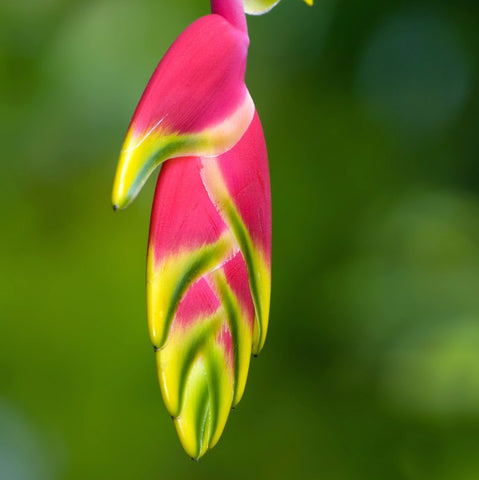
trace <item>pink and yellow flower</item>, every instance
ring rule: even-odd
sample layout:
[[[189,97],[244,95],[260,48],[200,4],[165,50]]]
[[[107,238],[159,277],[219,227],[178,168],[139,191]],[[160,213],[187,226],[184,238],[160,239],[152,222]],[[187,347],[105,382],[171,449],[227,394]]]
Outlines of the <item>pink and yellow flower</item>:
[[[227,152],[215,158],[184,157],[168,161],[161,171],[156,190],[150,229],[147,282],[148,312],[150,335],[155,346],[161,389],[167,409],[173,417],[184,449],[196,459],[214,446],[222,432],[230,410],[239,402],[244,390],[252,351],[257,354],[264,343],[267,327],[270,290],[271,218],[269,180],[266,150],[259,120],[256,114],[247,131],[235,146]]]
[[[128,206],[156,167],[162,165],[156,188],[150,226],[147,269],[147,302],[149,333],[155,348],[160,387],[167,410],[173,418],[181,442],[188,455],[197,459],[216,444],[222,433],[230,411],[242,399],[252,354],[258,354],[264,345],[268,324],[271,277],[271,208],[268,163],[263,131],[251,97],[244,83],[248,38],[245,13],[262,13],[273,7],[278,1],[261,0],[230,0],[211,0],[212,13],[195,21],[175,41],[159,64],[149,82],[132,119],[123,146],[114,183],[112,198],[114,209]]]

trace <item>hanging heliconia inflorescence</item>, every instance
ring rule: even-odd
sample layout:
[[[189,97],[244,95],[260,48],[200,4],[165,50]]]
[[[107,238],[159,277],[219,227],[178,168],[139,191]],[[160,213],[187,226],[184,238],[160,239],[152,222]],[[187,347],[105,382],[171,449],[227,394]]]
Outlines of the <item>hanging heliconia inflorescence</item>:
[[[188,455],[197,459],[216,444],[222,433],[230,411],[240,401],[245,387],[251,355],[257,355],[264,345],[268,324],[271,277],[271,208],[268,163],[262,127],[244,80],[249,41],[245,13],[260,14],[270,10],[279,0],[211,0],[212,14],[199,18],[184,31],[171,46],[152,75],[131,121],[119,159],[112,195],[114,209],[127,208],[155,168],[162,165],[155,192],[150,228],[147,269],[147,304],[149,331],[155,350],[160,387],[166,407],[173,419],[181,442]]]

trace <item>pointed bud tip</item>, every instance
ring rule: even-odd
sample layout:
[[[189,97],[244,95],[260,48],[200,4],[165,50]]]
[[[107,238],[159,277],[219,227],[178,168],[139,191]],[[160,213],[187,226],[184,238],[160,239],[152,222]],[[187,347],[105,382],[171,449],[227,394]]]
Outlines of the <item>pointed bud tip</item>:
[[[117,211],[118,210],[118,206],[115,204],[113,204],[113,211]]]

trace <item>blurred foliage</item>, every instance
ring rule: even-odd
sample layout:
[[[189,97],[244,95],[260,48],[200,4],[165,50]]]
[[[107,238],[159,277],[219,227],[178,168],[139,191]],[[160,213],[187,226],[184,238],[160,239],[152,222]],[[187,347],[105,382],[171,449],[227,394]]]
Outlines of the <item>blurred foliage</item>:
[[[473,0],[418,2],[404,0],[352,2],[320,0],[312,9],[295,0],[285,0],[267,16],[249,19],[251,42],[247,80],[264,124],[270,155],[274,209],[273,293],[270,334],[262,355],[253,361],[245,397],[230,419],[220,444],[198,464],[184,455],[161,400],[146,326],[144,294],[145,254],[153,180],[128,211],[113,215],[109,199],[116,158],[133,109],[154,67],[172,40],[185,26],[208,9],[207,0],[114,0],[2,0],[0,7],[0,199],[2,208],[0,268],[0,477],[11,480],[80,479],[253,479],[267,478],[472,480],[479,478],[479,140],[479,3]]]

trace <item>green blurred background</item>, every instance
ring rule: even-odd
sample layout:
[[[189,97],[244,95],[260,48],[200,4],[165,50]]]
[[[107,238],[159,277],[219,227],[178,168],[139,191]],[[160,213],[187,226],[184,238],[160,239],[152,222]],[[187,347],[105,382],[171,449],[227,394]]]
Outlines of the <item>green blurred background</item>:
[[[160,397],[151,345],[147,334],[144,295],[145,255],[153,179],[128,211],[112,214],[110,192],[119,149],[133,110],[154,67],[178,32],[209,8],[207,0],[0,0],[0,196],[1,208],[0,291],[0,476],[1,480],[114,479],[431,479],[475,480],[479,478],[479,5],[476,0],[444,1],[320,1],[311,9],[298,0],[285,0],[268,15],[249,19],[251,43],[247,80],[263,122],[269,150],[274,208],[273,294],[269,336],[264,351],[253,363],[244,399],[233,413],[218,446],[197,464],[185,456]]]

